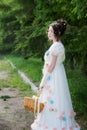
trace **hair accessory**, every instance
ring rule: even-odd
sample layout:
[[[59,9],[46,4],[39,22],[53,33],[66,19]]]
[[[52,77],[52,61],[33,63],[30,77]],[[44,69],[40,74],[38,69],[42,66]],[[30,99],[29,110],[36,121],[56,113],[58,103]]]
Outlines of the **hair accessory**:
[[[62,24],[65,26],[66,26],[66,23]]]

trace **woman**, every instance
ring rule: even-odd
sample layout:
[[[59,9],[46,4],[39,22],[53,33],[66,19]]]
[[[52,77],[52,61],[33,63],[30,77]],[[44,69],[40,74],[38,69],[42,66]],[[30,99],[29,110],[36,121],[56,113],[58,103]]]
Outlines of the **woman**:
[[[40,90],[39,90],[41,93],[40,98],[40,102],[44,102],[46,103],[44,108],[42,112],[38,114],[34,122],[31,126],[32,130],[80,130],[80,128],[78,124],[76,122],[74,118],[76,114],[73,109],[71,99],[69,90],[66,76],[65,71],[63,64],[63,62],[65,59],[65,50],[63,45],[61,41],[61,37],[64,33],[66,29],[66,22],[62,19],[60,19],[56,21],[49,25],[47,33],[48,35],[49,41],[50,39],[53,43],[50,47],[46,52],[44,58],[45,61],[43,69],[43,77],[40,84]]]

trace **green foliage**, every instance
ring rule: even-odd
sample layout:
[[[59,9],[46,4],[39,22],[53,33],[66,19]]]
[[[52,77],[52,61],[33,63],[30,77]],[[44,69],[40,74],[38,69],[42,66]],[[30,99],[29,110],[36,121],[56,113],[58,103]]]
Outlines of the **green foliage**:
[[[87,88],[86,90],[87,86],[86,77],[85,78],[82,76],[82,72],[79,70],[74,71],[67,69],[67,73],[69,85],[70,90],[73,103],[74,109],[78,112],[77,115],[83,115],[85,119],[86,117],[84,111],[86,111],[87,107],[87,101],[84,99],[87,99]]]
[[[49,42],[47,41],[47,37],[46,32],[48,25],[53,21],[57,20],[58,18],[62,18],[66,20],[68,24],[68,26],[66,34],[63,38],[63,42],[65,45],[67,58],[67,62],[68,66],[72,69],[78,68],[82,68],[84,73],[87,73],[87,67],[83,67],[87,65],[86,60],[85,60],[87,56],[86,49],[87,44],[86,33],[87,28],[86,24],[87,22],[86,18],[87,12],[86,7],[87,3],[86,0],[82,1],[76,0],[48,0],[43,1],[25,0],[27,1],[21,0],[11,0],[5,1],[7,0],[2,1],[2,0],[0,2],[0,6],[2,6],[2,8],[0,8],[0,25],[1,29],[0,36],[0,52],[5,54],[6,53],[15,53],[19,54],[25,58],[27,57],[27,58],[33,55],[35,56],[42,57],[45,51],[48,47],[49,46]],[[83,52],[84,49],[84,54],[80,52]]]
[[[87,17],[87,1],[85,0],[84,1],[80,0],[72,0],[72,5],[73,3],[74,7],[72,11],[75,15],[76,14],[78,19],[83,19],[83,22]],[[85,24],[86,24],[86,23],[85,22]]]

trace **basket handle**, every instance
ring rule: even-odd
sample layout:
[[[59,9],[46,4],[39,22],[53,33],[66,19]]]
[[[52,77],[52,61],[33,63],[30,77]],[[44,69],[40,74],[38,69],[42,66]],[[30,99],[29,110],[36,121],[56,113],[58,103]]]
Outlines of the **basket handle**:
[[[37,104],[38,102],[38,107],[37,114],[39,114],[40,110],[40,103],[37,96],[33,96],[34,100],[35,98],[34,109],[34,116],[36,116],[36,110]]]

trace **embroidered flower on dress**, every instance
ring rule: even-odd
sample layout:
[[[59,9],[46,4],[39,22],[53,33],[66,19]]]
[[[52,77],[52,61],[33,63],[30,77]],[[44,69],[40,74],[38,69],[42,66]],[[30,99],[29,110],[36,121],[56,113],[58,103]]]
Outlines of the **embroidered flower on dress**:
[[[53,111],[54,110],[51,106],[49,109],[49,111]]]
[[[65,113],[66,112],[62,111],[59,117],[60,121],[61,120],[63,119],[64,121],[66,119],[64,115]]]
[[[72,118],[76,116],[76,112],[72,111],[69,115],[70,118]]]
[[[66,121],[66,117],[64,115],[62,119],[64,120],[62,121]]]
[[[48,102],[50,100],[50,96],[48,96],[47,98]]]
[[[53,130],[57,130],[57,128],[53,128]]]
[[[47,124],[45,127],[44,125],[44,129],[48,129],[48,128]]]
[[[73,126],[70,126],[69,129],[72,130],[73,130]]]
[[[51,78],[51,76],[48,76],[47,80],[50,80]]]
[[[46,85],[45,88],[48,89],[51,87],[48,85]]]
[[[57,112],[58,111],[55,107],[55,109],[51,107],[50,106],[49,111],[52,111]]]
[[[66,121],[68,119],[64,116],[60,115],[59,118],[61,120]]]
[[[62,111],[59,117],[60,120],[66,121],[66,117],[64,116],[65,112],[63,111]]]
[[[59,118],[61,121],[63,116],[61,115],[60,115]]]
[[[52,100],[50,100],[50,104],[54,104],[54,101]]]
[[[76,128],[80,127],[79,126],[77,122],[76,124]]]
[[[66,130],[65,126],[64,128],[63,126],[62,130]]]
[[[63,111],[60,113],[63,115],[66,113]]]

